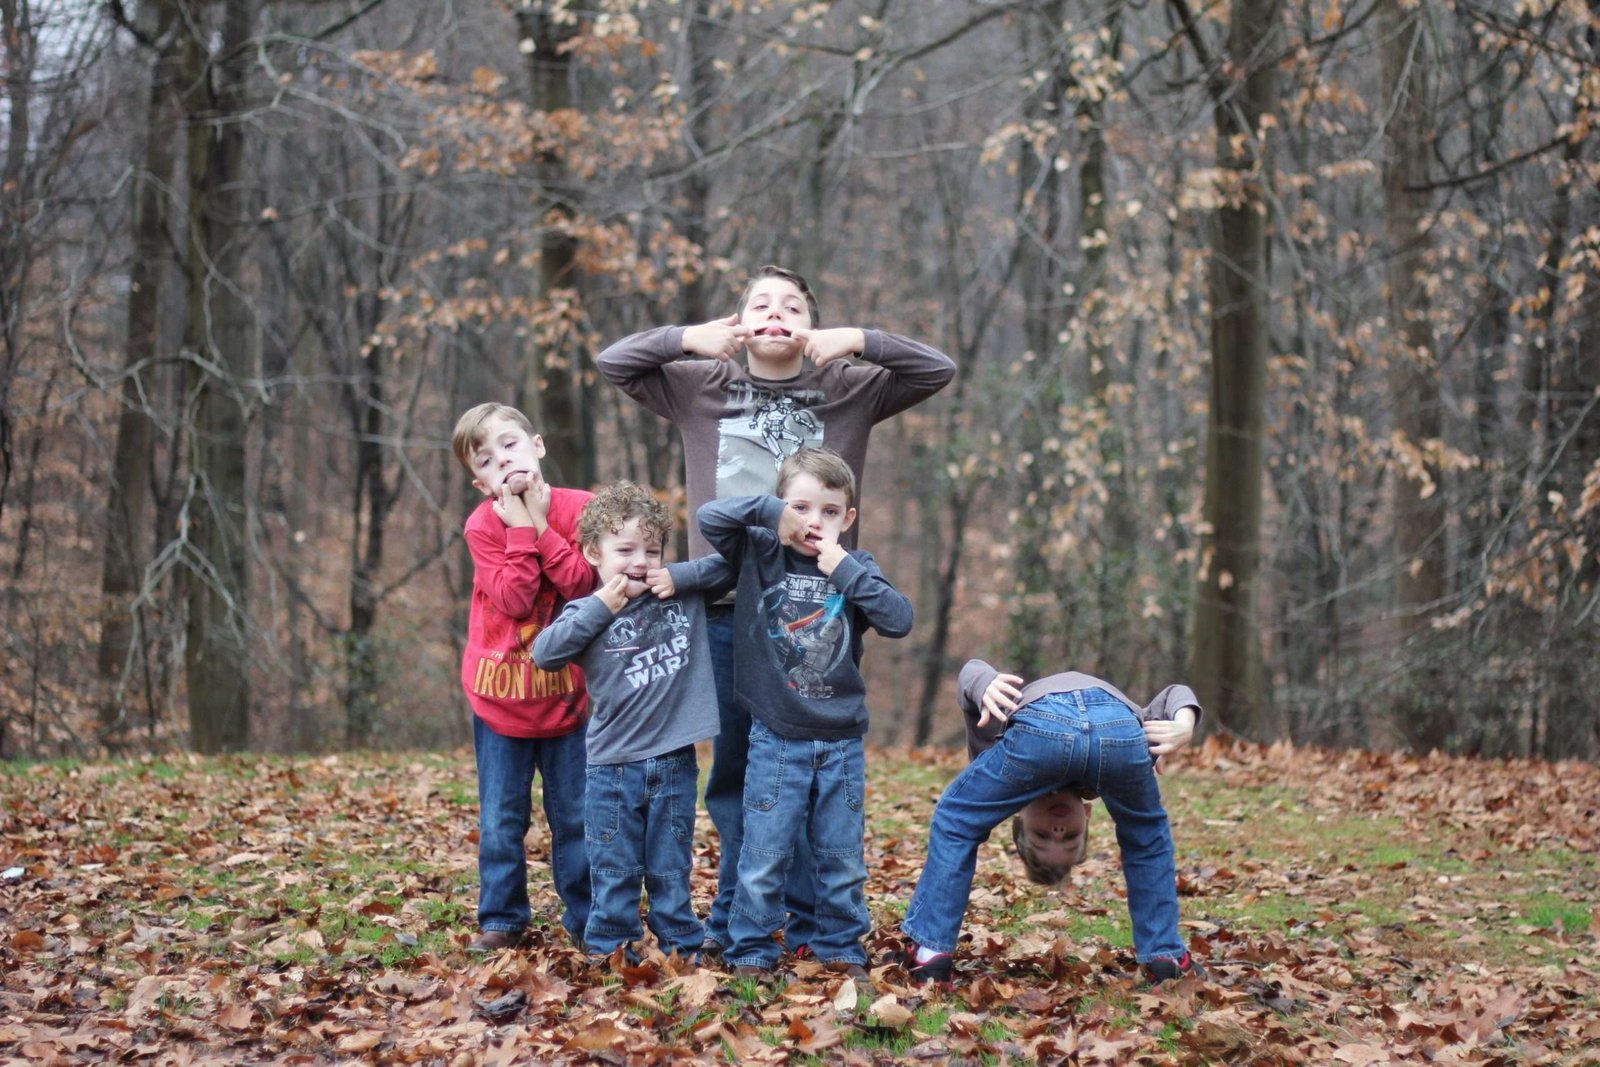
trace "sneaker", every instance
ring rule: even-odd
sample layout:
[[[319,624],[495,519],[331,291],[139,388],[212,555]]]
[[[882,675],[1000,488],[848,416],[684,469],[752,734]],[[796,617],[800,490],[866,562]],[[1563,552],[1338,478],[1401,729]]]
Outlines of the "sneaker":
[[[795,962],[800,962],[815,961],[815,956],[808,944],[799,944],[793,951],[792,955]]]
[[[943,990],[951,990],[953,983],[953,956],[947,953],[941,953],[923,963],[916,962],[917,948],[913,944],[905,952],[893,954],[890,961],[904,968],[913,984],[930,986]]]
[[[467,944],[466,951],[472,954],[481,955],[519,947],[523,945],[526,931],[483,930]]]
[[[1151,985],[1158,985],[1164,982],[1179,979],[1186,975],[1192,974],[1202,979],[1207,978],[1207,973],[1203,966],[1186,951],[1179,959],[1163,958],[1155,958],[1143,965],[1143,969],[1147,978]]]
[[[586,947],[585,954],[590,963],[602,971],[610,973],[620,973],[621,968],[631,968],[641,966],[642,958],[630,943],[624,943],[609,951],[592,950]]]

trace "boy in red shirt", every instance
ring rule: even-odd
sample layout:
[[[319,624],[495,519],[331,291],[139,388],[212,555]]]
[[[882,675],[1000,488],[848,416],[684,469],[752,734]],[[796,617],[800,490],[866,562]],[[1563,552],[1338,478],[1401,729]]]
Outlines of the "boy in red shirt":
[[[524,841],[531,819],[531,786],[536,768],[543,783],[543,807],[551,835],[550,865],[556,890],[564,905],[563,926],[580,945],[589,910],[590,884],[584,833],[586,696],[582,674],[573,664],[549,673],[534,665],[530,652],[534,637],[554,619],[566,601],[590,594],[595,573],[576,545],[576,520],[591,493],[548,486],[540,470],[545,445],[524,414],[506,405],[487,403],[471,408],[457,421],[451,447],[487,498],[466,520],[464,535],[475,566],[467,638],[462,664],[462,683],[474,715],[473,732],[479,791],[479,933],[467,946],[471,952],[488,952],[519,945],[531,920]]]

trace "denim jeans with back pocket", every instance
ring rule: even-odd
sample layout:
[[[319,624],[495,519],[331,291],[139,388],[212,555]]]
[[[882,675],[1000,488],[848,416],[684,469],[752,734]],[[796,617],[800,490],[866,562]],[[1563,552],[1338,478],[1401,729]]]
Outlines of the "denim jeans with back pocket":
[[[1127,706],[1099,688],[1044,696],[1016,711],[998,742],[975,758],[947,788],[936,806],[929,835],[928,856],[901,928],[919,946],[945,953],[955,949],[973,881],[978,848],[994,828],[1034,799],[1065,789],[1097,791],[1114,824],[1125,879],[1135,955],[1141,963],[1157,958],[1180,958],[1185,950],[1179,931],[1173,844],[1142,725]]]

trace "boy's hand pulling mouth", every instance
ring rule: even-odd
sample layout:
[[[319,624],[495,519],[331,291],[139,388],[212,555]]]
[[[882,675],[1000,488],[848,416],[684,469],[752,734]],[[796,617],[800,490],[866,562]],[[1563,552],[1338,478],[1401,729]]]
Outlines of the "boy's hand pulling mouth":
[[[807,529],[805,521],[793,507],[786,504],[780,516],[776,532],[780,542],[795,548],[802,548],[806,545]]]
[[[594,595],[600,599],[613,614],[619,612],[626,604],[629,598],[628,591],[630,581],[627,575],[619,573],[596,590]]]
[[[753,334],[752,328],[740,324],[739,315],[734,314],[725,318],[686,328],[682,334],[681,345],[684,352],[709,358],[727,360],[735,358]]]
[[[668,599],[675,595],[675,584],[667,567],[658,567],[646,571],[645,582],[651,592],[660,599]]]
[[[850,327],[837,327],[817,330],[797,330],[794,336],[804,344],[803,355],[813,361],[814,365],[820,368],[835,360],[861,354],[865,347],[865,337],[862,329]]]

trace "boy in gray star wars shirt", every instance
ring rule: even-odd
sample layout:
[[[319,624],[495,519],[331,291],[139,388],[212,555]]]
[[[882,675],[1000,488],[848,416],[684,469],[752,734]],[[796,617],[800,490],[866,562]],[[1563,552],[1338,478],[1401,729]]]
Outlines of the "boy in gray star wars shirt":
[[[859,669],[864,631],[868,626],[889,637],[906,636],[912,625],[912,605],[884,577],[869,552],[841,547],[838,539],[855,522],[854,478],[847,462],[827,448],[802,448],[781,464],[777,497],[737,497],[708,503],[697,512],[701,531],[739,573],[735,604],[735,692],[753,719],[743,799],[745,828],[725,958],[740,975],[772,971],[781,950],[771,933],[784,927],[784,879],[802,828],[808,830],[815,857],[817,932],[808,945],[819,961],[863,977],[866,958],[862,940],[870,926],[864,895],[864,763],[862,740],[867,728],[864,681]]]
[[[732,585],[733,570],[717,555],[663,567],[660,555],[671,525],[665,506],[643,487],[623,481],[600,491],[581,513],[576,530],[580,549],[600,575],[595,594],[572,602],[534,639],[533,658],[545,670],[577,660],[586,675],[592,716],[587,733],[586,840],[591,869],[592,903],[584,935],[585,951],[600,957],[641,938],[639,910],[641,881],[650,898],[649,925],[664,952],[695,956],[705,935],[691,904],[690,877],[697,769],[694,745],[718,732],[717,704],[706,636],[704,591],[720,597]]]

